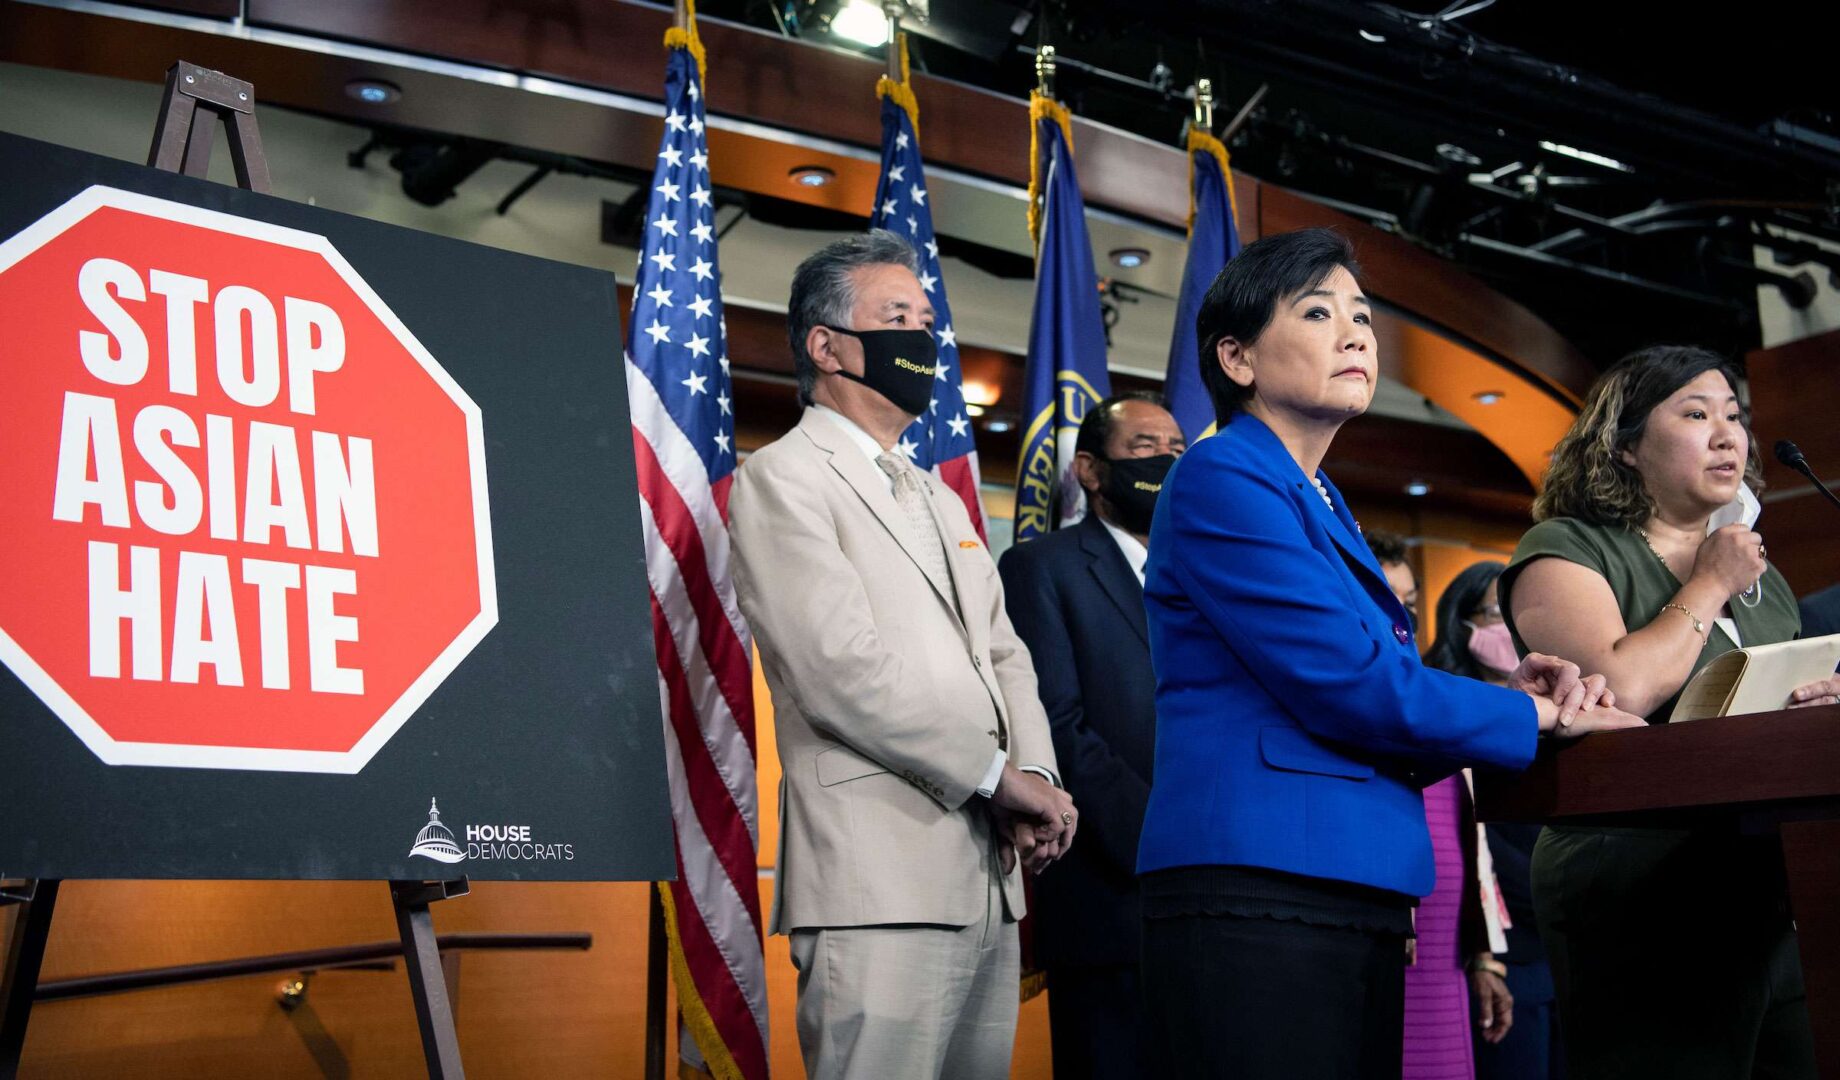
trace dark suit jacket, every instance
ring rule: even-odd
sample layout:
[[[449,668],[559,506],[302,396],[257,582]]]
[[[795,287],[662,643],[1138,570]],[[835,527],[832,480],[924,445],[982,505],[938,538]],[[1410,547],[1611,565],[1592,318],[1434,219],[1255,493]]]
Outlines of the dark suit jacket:
[[[1036,881],[1037,946],[1040,962],[1048,969],[1138,962],[1140,908],[1135,870],[1138,842],[1150,786],[1155,734],[1155,690],[1141,586],[1118,546],[1095,515],[1090,515],[1077,525],[1009,549],[999,562],[1009,617],[1032,657],[1065,788],[1081,810],[1080,832],[1070,852]]]

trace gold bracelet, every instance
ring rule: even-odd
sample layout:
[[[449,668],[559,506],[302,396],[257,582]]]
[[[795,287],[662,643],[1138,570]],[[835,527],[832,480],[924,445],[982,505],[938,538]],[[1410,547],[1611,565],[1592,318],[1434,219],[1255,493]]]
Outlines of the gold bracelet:
[[[1707,634],[1704,624],[1690,609],[1679,603],[1670,602],[1662,606],[1661,611],[1677,610],[1687,617],[1695,633],[1705,639]]]

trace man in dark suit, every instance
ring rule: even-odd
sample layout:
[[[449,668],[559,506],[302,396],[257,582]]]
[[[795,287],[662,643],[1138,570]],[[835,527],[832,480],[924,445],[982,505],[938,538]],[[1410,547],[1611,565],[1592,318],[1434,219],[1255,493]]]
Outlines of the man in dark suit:
[[[1136,865],[1138,841],[1150,787],[1155,733],[1155,689],[1143,599],[1143,575],[1150,521],[1163,476],[1187,446],[1180,429],[1158,395],[1131,392],[1105,400],[1088,413],[1077,436],[1074,472],[1087,493],[1090,512],[1077,524],[1005,552],[999,566],[1011,622],[1028,647],[1049,721],[1063,785],[1081,806],[1083,841],[1036,883],[1036,956],[1047,972],[1054,1071],[1056,1078],[1156,1075],[1164,1064],[1145,1019],[1138,977],[1141,928]]]

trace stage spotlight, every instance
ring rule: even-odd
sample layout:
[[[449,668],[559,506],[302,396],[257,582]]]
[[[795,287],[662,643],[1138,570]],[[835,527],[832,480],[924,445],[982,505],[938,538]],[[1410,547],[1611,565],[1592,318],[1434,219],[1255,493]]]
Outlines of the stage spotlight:
[[[888,40],[888,20],[878,5],[861,0],[849,0],[831,20],[830,29],[833,34],[865,46],[874,47],[883,45]]]

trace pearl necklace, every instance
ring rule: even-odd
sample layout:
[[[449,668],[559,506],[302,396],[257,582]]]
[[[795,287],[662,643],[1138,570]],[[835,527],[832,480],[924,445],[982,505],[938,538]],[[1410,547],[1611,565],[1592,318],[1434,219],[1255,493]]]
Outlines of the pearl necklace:
[[[1334,511],[1334,504],[1325,486],[1319,478],[1312,476],[1310,478],[1312,484],[1328,509],[1332,512]]]

